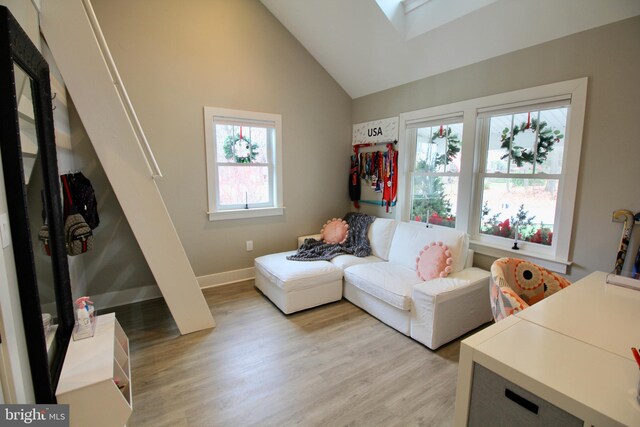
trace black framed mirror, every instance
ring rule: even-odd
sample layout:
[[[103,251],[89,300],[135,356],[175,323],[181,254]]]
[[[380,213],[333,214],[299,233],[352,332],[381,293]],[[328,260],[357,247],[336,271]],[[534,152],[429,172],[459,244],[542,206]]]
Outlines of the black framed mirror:
[[[67,259],[63,233],[61,194],[58,174],[51,93],[48,64],[6,7],[0,6],[0,146],[10,226],[24,328],[36,403],[55,403],[55,391],[74,323],[73,309]],[[44,224],[48,230],[48,250],[37,237]],[[43,313],[50,314],[55,326],[46,331],[43,322]]]

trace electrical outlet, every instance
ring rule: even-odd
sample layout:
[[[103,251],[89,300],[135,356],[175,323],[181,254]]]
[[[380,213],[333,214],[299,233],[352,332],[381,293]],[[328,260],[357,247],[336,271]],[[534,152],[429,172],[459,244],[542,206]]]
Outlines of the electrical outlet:
[[[253,251],[253,242],[252,240],[248,240],[247,242],[246,240],[246,251]]]

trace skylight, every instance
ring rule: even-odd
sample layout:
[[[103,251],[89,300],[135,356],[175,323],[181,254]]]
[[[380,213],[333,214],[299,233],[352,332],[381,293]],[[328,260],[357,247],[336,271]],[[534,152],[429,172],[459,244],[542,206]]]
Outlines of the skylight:
[[[432,0],[401,0],[401,2],[404,8],[404,13],[406,14],[411,12],[415,9],[427,3]]]
[[[407,40],[411,39],[428,32],[491,4],[499,0],[476,0],[472,1],[466,0],[377,0],[375,1],[397,31]]]

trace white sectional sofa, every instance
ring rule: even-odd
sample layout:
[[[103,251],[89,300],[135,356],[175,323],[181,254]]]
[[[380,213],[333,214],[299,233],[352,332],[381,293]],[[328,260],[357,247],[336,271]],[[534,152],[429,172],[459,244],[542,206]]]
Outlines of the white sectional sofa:
[[[472,266],[473,252],[468,247],[468,236],[464,233],[441,227],[426,227],[420,224],[399,222],[389,219],[378,218],[369,226],[368,235],[372,250],[372,256],[361,258],[350,255],[341,255],[329,261],[294,261],[285,259],[291,252],[267,255],[255,259],[256,287],[286,314],[345,298],[393,328],[430,348],[435,349],[492,319],[489,298],[489,272]],[[416,260],[421,250],[432,242],[440,241],[448,246],[453,257],[452,272],[447,277],[421,281],[416,270]]]

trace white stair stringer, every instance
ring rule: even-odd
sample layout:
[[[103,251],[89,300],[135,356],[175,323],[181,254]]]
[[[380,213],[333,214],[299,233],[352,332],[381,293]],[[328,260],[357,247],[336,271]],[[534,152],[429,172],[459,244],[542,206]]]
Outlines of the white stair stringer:
[[[144,138],[129,102],[96,21],[90,22],[95,18],[89,0],[47,0],[43,2],[40,18],[41,30],[53,55],[93,146],[181,334],[214,327],[215,323],[153,177],[152,167],[156,161],[146,158],[140,135]],[[147,155],[152,155],[146,146]]]

